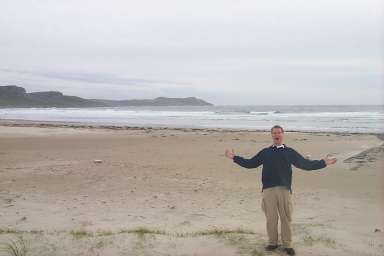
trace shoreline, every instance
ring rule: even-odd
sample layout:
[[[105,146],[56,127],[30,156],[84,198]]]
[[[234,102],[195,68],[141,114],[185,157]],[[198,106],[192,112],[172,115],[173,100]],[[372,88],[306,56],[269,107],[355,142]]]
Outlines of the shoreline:
[[[235,128],[208,128],[200,127],[156,126],[141,126],[119,125],[94,124],[82,122],[73,122],[51,121],[41,121],[22,119],[0,119],[0,126],[13,127],[26,127],[49,128],[62,128],[85,129],[96,129],[119,130],[168,130],[189,132],[190,131],[217,132],[227,132],[231,133],[242,132],[269,132],[269,129],[261,129]],[[380,140],[384,141],[384,132],[370,132],[328,131],[300,130],[289,129],[285,129],[285,132],[301,133],[306,134],[319,134],[346,135],[372,135],[377,136]]]

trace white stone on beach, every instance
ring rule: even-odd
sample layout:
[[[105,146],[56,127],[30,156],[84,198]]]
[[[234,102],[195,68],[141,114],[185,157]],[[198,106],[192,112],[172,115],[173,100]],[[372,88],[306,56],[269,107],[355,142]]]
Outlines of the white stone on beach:
[[[94,159],[94,163],[102,163],[104,161],[100,160],[96,159],[95,161]]]

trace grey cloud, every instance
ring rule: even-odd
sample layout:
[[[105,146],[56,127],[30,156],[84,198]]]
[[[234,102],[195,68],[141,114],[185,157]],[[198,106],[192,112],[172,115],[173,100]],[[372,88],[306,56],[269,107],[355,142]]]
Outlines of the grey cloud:
[[[366,97],[360,99],[367,103],[381,103],[377,96],[383,88],[384,66],[384,4],[381,0],[333,1],[276,0],[272,1],[256,0],[233,1],[229,0],[193,1],[163,0],[126,1],[122,0],[108,1],[99,0],[85,1],[25,1],[3,0],[0,12],[0,69],[0,83],[16,83],[34,90],[51,88],[82,96],[85,92],[92,93],[92,97],[102,97],[107,93],[109,98],[146,98],[163,94],[207,97],[212,102],[223,104],[250,104],[268,102],[270,95],[282,92],[289,98],[278,100],[287,104],[298,104],[312,101],[302,96],[316,93],[314,104],[331,103],[355,103],[361,90]],[[343,94],[338,97],[329,95],[329,89],[343,90]],[[296,92],[296,88],[300,88],[300,96]]]
[[[6,69],[0,69],[0,71],[12,73],[31,75],[38,76],[55,79],[74,81],[90,83],[103,84],[128,85],[136,85],[147,86],[153,84],[166,84],[170,85],[175,84],[189,84],[184,82],[179,82],[167,80],[156,80],[144,79],[130,78],[108,74],[92,72],[86,72],[78,73],[74,72],[70,73],[60,72],[50,72],[18,70]]]

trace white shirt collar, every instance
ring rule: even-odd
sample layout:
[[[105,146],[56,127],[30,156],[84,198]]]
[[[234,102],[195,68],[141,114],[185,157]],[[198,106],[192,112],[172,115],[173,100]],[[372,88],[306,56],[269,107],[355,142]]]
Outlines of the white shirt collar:
[[[281,148],[285,148],[285,145],[283,144],[278,145],[274,144],[273,143],[272,147]]]

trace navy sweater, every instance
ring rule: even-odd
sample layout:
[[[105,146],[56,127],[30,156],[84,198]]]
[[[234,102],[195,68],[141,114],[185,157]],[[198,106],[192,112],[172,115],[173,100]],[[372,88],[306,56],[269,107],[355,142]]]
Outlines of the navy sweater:
[[[262,172],[262,177],[263,189],[276,186],[284,186],[291,190],[292,176],[292,169],[291,164],[298,168],[306,170],[317,170],[326,167],[325,160],[309,160],[305,158],[292,148],[288,147],[284,144],[284,148],[277,148],[273,146],[267,147],[263,149],[252,158],[250,159],[246,159],[240,156],[234,156],[233,161],[239,165],[246,168],[256,168],[261,165],[263,165]]]

